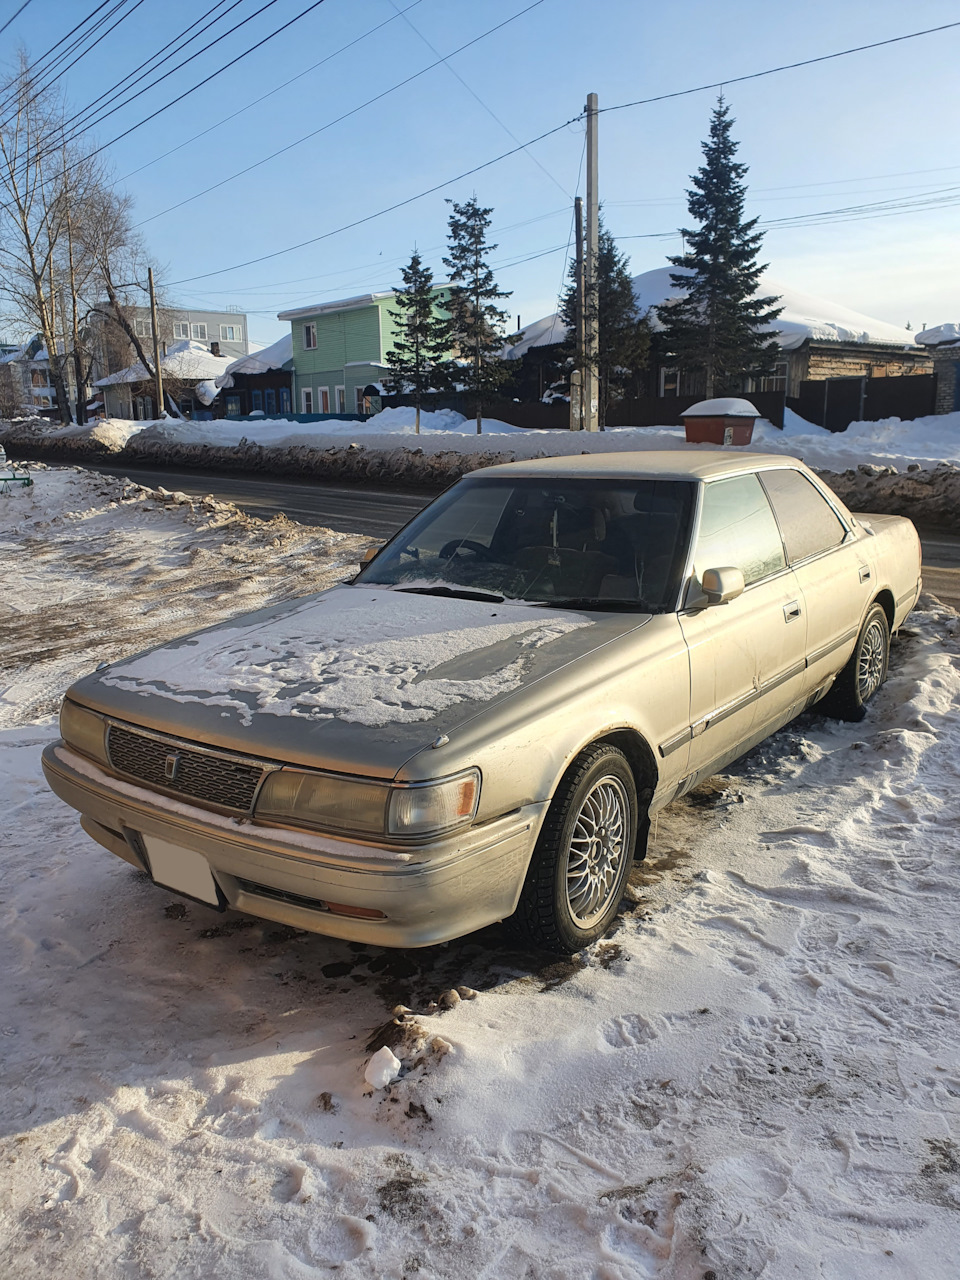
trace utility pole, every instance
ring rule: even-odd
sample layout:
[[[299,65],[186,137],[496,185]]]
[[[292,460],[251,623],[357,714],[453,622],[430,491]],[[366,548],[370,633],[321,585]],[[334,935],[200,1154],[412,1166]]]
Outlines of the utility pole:
[[[156,302],[153,273],[152,268],[148,268],[148,280],[150,299],[151,324],[155,367],[155,383],[158,409],[157,414],[159,418],[164,416],[164,397],[161,365]]]
[[[598,262],[598,228],[599,212],[598,189],[598,94],[589,93],[585,107],[586,119],[586,228],[584,264],[584,308],[583,429],[596,432],[599,428],[599,391],[598,358],[599,332],[597,268]]]
[[[583,379],[585,334],[584,313],[584,255],[582,198],[576,196],[574,213],[576,254],[575,259],[575,359],[570,381],[570,430],[581,431],[584,427]]]

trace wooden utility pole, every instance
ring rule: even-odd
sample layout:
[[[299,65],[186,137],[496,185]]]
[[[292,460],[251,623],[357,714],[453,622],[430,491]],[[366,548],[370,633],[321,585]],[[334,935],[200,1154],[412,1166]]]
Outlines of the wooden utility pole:
[[[583,380],[585,331],[584,310],[584,252],[582,199],[577,195],[574,209],[576,255],[575,263],[575,359],[570,381],[570,430],[581,431],[584,426]]]
[[[164,398],[161,364],[156,302],[153,273],[152,268],[148,268],[148,278],[150,301],[151,324],[155,367],[155,382],[158,410],[157,408],[157,417],[164,417]]]
[[[586,227],[584,265],[584,306],[583,429],[596,432],[599,428],[599,388],[598,363],[599,330],[597,269],[598,263],[598,228],[599,212],[598,189],[598,94],[592,93],[587,96],[586,111]]]

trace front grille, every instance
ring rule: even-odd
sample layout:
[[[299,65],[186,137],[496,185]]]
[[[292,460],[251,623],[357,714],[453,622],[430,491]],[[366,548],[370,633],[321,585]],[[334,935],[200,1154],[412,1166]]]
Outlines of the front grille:
[[[140,780],[153,787],[182,794],[210,805],[246,813],[250,811],[263,770],[259,764],[241,762],[233,758],[192,750],[111,724],[108,736],[108,750],[112,766],[119,772]]]

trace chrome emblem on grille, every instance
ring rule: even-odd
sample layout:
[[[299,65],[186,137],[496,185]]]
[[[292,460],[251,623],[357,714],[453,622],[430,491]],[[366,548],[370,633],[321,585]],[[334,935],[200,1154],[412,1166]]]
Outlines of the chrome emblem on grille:
[[[172,782],[176,780],[179,765],[181,757],[179,752],[174,752],[166,755],[164,762],[164,775],[167,780]]]

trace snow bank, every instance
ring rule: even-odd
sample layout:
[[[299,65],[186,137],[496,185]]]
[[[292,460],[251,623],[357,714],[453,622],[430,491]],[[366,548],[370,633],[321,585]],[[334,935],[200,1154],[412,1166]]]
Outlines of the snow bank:
[[[13,423],[0,433],[10,452],[109,454],[134,463],[258,471],[357,482],[441,488],[474,469],[525,458],[603,452],[729,448],[733,446],[686,445],[682,427],[621,427],[594,434],[518,428],[484,418],[482,435],[477,435],[472,421],[453,411],[424,414],[421,434],[412,438],[413,410],[387,410],[363,423],[334,421],[301,425],[279,420],[193,422],[168,419],[147,425],[112,419],[91,428],[55,428],[40,420]],[[799,457],[831,483],[849,471],[841,496],[855,484],[867,509],[914,515],[960,528],[960,504],[954,470],[960,467],[960,412],[902,422],[896,418],[851,424],[845,432],[835,434],[805,422],[787,409],[782,432],[761,418],[755,426],[752,444],[743,449]],[[858,477],[863,467],[878,483],[867,492]],[[880,474],[901,472],[896,485]]]
[[[766,1276],[796,1280],[953,1280],[960,1271],[957,1117],[960,1112],[960,999],[956,981],[960,902],[960,619],[927,598],[896,641],[889,680],[860,725],[836,725],[809,714],[659,816],[649,857],[631,876],[631,902],[612,936],[568,962],[519,951],[500,927],[441,947],[397,953],[334,941],[178,899],[90,841],[41,779],[38,753],[57,731],[47,712],[70,675],[143,644],[149,631],[199,627],[316,572],[357,545],[280,523],[269,526],[88,475],[38,470],[36,489],[0,503],[3,599],[16,605],[0,762],[4,785],[0,1018],[4,1063],[0,1205],[5,1275],[62,1275],[87,1280],[151,1274],[292,1280],[335,1272],[347,1280],[411,1276],[623,1280]],[[376,1057],[391,1069],[368,1083]]]

